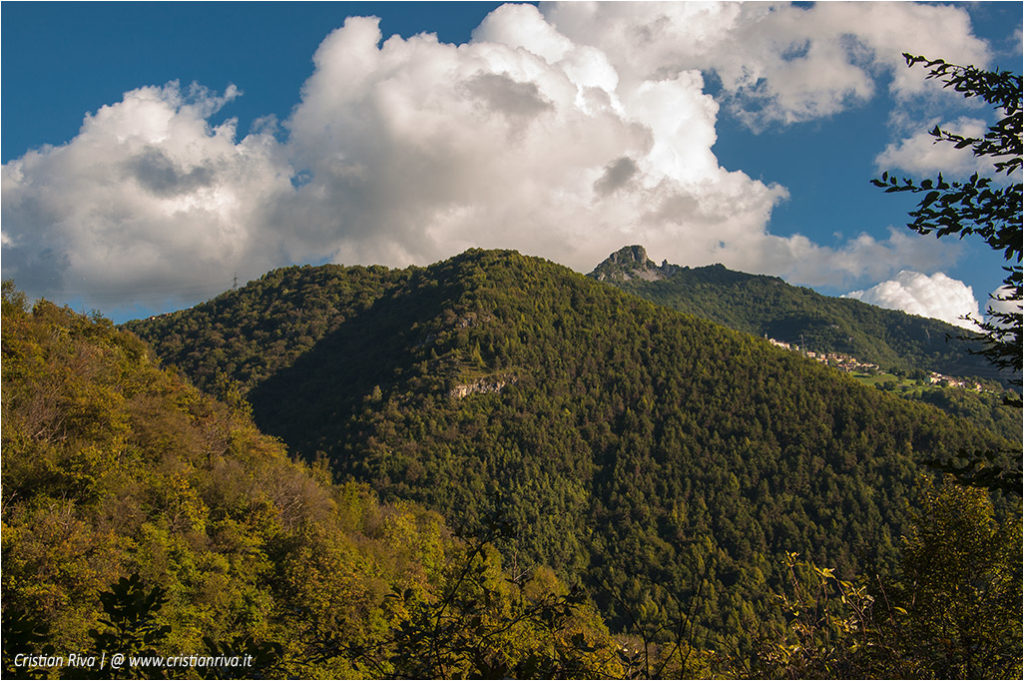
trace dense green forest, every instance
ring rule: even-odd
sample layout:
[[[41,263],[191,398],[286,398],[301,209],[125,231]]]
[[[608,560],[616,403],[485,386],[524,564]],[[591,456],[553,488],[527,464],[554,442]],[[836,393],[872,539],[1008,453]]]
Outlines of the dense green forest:
[[[507,252],[472,251],[430,267],[391,271],[380,268],[307,267],[282,269],[196,308],[129,324],[159,355],[214,393],[238,385],[252,403],[255,423],[309,461],[325,461],[342,479],[366,482],[387,501],[412,500],[443,513],[462,535],[477,535],[493,517],[509,523],[513,536],[495,543],[515,565],[550,565],[561,579],[589,590],[614,631],[636,630],[639,621],[686,608],[692,639],[704,649],[750,650],[758,631],[782,626],[785,620],[767,594],[783,585],[782,557],[793,551],[842,575],[886,573],[898,565],[900,537],[908,532],[911,509],[919,504],[922,460],[962,461],[978,453],[1015,452],[1005,440],[966,421],[870,388],[759,339],[647,302],[542,260]],[[1006,517],[1009,502],[996,496],[996,517]]]
[[[162,369],[143,343],[99,317],[87,318],[41,300],[30,310],[22,296],[5,284],[3,314],[3,671],[8,676],[329,677],[604,677],[1015,676],[1020,670],[1020,501],[930,481],[914,457],[955,457],[1006,446],[999,438],[931,409],[906,403],[760,341],[622,294],[546,262],[509,253],[474,251],[429,268],[288,268],[197,308],[207,315],[174,338],[193,360],[206,357],[202,338],[217,333],[224,364],[196,362],[210,395],[198,392],[174,369]],[[107,669],[16,663],[18,653],[61,656],[71,651],[246,656],[255,667]],[[313,463],[292,462],[281,443],[255,430],[245,392],[259,419]],[[194,310],[148,321],[180,329]],[[258,353],[268,337],[280,339],[276,355]],[[308,330],[301,346],[293,342],[292,327]]]
[[[198,392],[174,370],[161,369],[141,340],[100,318],[87,318],[42,300],[29,310],[22,296],[5,284],[3,306],[3,478],[3,673],[5,677],[126,678],[319,678],[480,676],[593,677],[624,675],[619,654],[593,606],[545,569],[502,571],[500,556],[486,540],[458,540],[438,514],[406,500],[383,504],[365,483],[333,484],[326,468],[291,461],[281,443],[258,432],[237,393],[224,402]],[[115,668],[109,660],[113,654],[247,658],[250,666],[187,666],[179,662]],[[95,656],[93,663],[74,662],[72,656]]]
[[[1018,373],[998,377],[963,345],[945,341],[954,328],[724,269],[655,266],[636,245],[615,253],[589,277],[513,252],[472,250],[426,268],[290,267],[188,310],[129,323],[129,331],[41,300],[32,304],[5,280],[2,305],[2,674],[12,678],[1018,678],[1024,674],[1019,396],[926,386],[927,371],[1005,381],[1020,373],[1020,315],[1009,313],[987,325],[986,360]],[[910,226],[924,234],[980,234],[1012,263],[1006,280],[1020,297],[1020,184],[996,193],[976,174],[964,185],[883,177],[873,183],[890,191],[926,192]],[[1008,173],[1020,167],[1020,76],[983,72],[906,54],[957,91],[1000,105],[1006,116],[980,140],[933,129],[934,138],[1002,159],[994,167]],[[886,367],[859,378],[763,340],[764,335],[813,349],[848,354]]]
[[[691,268],[668,264],[656,265],[641,246],[627,246],[608,257],[589,276],[662,305],[717,322],[731,328],[758,336],[765,336],[820,352],[840,352],[889,368],[932,371],[953,376],[977,377],[1009,384],[1007,375],[999,373],[984,357],[969,353],[982,347],[979,343],[961,339],[969,332],[940,321],[876,307],[857,300],[824,296],[808,288],[789,285],[779,278],[733,271],[719,265]]]
[[[810,289],[791,286],[779,278],[736,272],[719,265],[695,268],[682,267],[666,263],[656,265],[641,246],[627,246],[609,256],[589,276],[646,299],[757,336],[770,338],[819,353],[839,353],[879,365],[883,371],[917,379],[895,392],[901,396],[937,406],[948,413],[968,419],[1018,444],[1021,440],[1021,411],[1007,404],[1013,397],[1013,374],[1000,371],[976,352],[982,346],[963,329],[935,320],[868,305],[856,300],[824,296]],[[930,385],[925,380],[930,372],[965,378],[984,387],[979,391]],[[884,381],[874,381],[880,389],[891,389]]]

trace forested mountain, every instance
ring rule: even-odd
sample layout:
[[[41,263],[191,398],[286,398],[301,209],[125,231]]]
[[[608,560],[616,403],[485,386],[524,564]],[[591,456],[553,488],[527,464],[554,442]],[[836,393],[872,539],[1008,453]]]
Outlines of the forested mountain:
[[[173,371],[160,369],[141,340],[101,319],[89,319],[42,300],[31,309],[5,281],[3,307],[3,480],[3,675],[8,678],[397,678],[538,676],[543,678],[621,676],[620,655],[592,605],[572,594],[547,570],[502,572],[498,553],[488,544],[456,540],[439,514],[405,500],[382,505],[365,483],[331,484],[328,470],[291,461],[281,443],[258,432],[237,393],[229,404],[202,394]],[[142,666],[125,657],[118,668],[112,655],[186,656]],[[233,665],[209,662],[217,657],[234,659]]]
[[[723,649],[743,645],[772,618],[759,610],[782,577],[781,557],[794,551],[846,574],[893,566],[923,468],[918,461],[1008,449],[1006,441],[972,424],[858,384],[837,372],[740,332],[645,301],[548,262],[510,252],[471,251],[429,267],[400,270],[335,266],[286,268],[189,310],[128,324],[167,362],[178,366],[201,387],[226,394],[236,380],[251,402],[257,425],[309,460],[325,460],[343,478],[369,483],[386,501],[412,500],[442,512],[462,533],[480,533],[494,517],[511,524],[514,534],[498,545],[515,566],[550,565],[563,580],[587,587],[614,629],[686,608],[702,646]]]
[[[999,381],[1007,385],[1007,376],[999,373],[982,357],[970,354],[969,350],[981,347],[960,339],[966,331],[940,321],[876,307],[857,300],[824,296],[808,288],[789,285],[779,278],[733,271],[720,265],[692,268],[663,263],[659,266],[650,260],[642,246],[626,246],[597,266],[589,276],[662,305],[714,321],[734,329],[759,336],[764,336],[819,352],[840,352],[886,367],[898,367],[904,370],[920,369],[955,376],[967,376]]]
[[[948,413],[969,419],[1018,444],[1021,440],[1021,411],[1007,404],[1008,390],[1012,389],[1011,376],[994,368],[984,358],[969,352],[979,346],[963,339],[965,331],[936,320],[883,309],[854,300],[824,296],[808,288],[790,286],[778,278],[732,271],[718,265],[695,268],[681,267],[665,262],[657,266],[640,246],[627,246],[609,256],[589,276],[659,304],[711,320],[740,331],[769,338],[815,353],[840,353],[879,366],[890,378],[872,380],[876,387],[890,389],[891,372],[914,377],[896,391],[900,396],[937,406]],[[930,385],[928,376],[931,372],[983,381],[985,388],[982,392]]]

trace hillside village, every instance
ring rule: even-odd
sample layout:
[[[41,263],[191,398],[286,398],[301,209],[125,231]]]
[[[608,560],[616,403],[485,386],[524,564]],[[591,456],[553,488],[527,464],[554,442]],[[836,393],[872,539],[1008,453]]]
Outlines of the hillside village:
[[[885,373],[877,363],[865,362],[846,354],[835,352],[819,352],[808,350],[797,345],[781,341],[765,336],[766,340],[774,346],[800,353],[806,357],[840,370],[846,373],[858,373],[874,376]],[[952,377],[935,371],[930,371],[924,379],[928,384],[946,387],[952,387],[979,392],[984,390],[983,386],[977,381]]]

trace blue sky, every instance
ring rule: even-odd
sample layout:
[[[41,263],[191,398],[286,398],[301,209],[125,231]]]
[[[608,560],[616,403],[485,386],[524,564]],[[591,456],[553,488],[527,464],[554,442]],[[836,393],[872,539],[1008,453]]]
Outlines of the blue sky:
[[[882,167],[920,176],[951,163],[969,172],[969,160],[929,156],[912,139],[933,124],[980,125],[993,113],[931,88],[900,62],[901,50],[1013,69],[1021,64],[1021,3],[764,5],[631,5],[504,7],[496,3],[15,3],[2,4],[3,272],[29,293],[103,311],[118,320],[192,304],[275,267],[300,262],[427,264],[473,246],[511,247],[586,271],[617,246],[642,242],[654,258],[693,266],[721,262],[736,269],[768,273],[835,295],[859,289],[870,302],[947,318],[971,309],[966,285],[980,303],[1002,280],[999,258],[978,245],[917,237],[902,227],[910,203],[869,186]]]

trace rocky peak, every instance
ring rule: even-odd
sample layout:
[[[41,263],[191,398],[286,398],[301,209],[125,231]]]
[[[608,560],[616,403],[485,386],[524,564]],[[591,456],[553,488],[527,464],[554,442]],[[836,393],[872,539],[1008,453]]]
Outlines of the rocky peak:
[[[610,255],[606,262],[612,263],[624,266],[638,268],[645,268],[649,263],[652,267],[654,264],[648,257],[645,248],[640,245],[631,245],[622,248]]]
[[[652,281],[665,278],[670,272],[671,266],[664,262],[660,267],[650,260],[644,247],[640,245],[633,245],[624,247],[613,253],[609,257],[596,267],[590,275],[600,281],[611,280],[625,281],[636,278]]]

